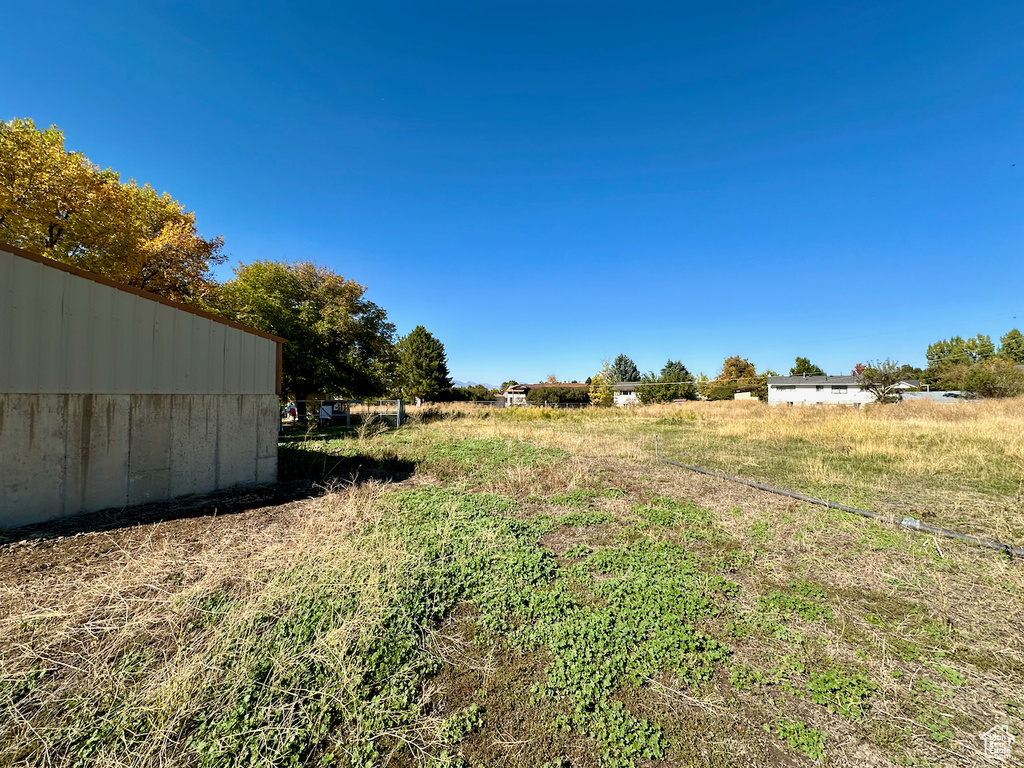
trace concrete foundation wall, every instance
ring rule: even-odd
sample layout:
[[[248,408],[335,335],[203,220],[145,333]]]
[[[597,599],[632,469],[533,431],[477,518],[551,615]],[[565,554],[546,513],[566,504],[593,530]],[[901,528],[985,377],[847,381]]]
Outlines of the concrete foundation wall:
[[[34,394],[0,393],[0,530],[98,510],[167,499],[187,494],[208,492],[237,485],[276,482],[279,403],[277,395],[123,394]]]

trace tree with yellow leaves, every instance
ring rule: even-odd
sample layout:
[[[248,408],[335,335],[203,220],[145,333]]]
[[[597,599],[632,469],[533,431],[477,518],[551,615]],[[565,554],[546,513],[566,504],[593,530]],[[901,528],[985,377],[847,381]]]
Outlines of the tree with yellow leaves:
[[[63,133],[54,126],[41,131],[29,119],[0,122],[0,241],[100,274],[115,280],[186,303],[207,305],[216,287],[209,268],[224,261],[222,237],[207,239],[197,233],[195,216],[167,193],[159,193],[147,184],[139,186],[133,179],[123,183],[115,171],[94,166],[82,153],[65,151]]]
[[[592,376],[590,381],[589,394],[591,404],[598,407],[612,407],[614,400],[614,375],[608,359],[602,361],[602,367],[600,371]]]

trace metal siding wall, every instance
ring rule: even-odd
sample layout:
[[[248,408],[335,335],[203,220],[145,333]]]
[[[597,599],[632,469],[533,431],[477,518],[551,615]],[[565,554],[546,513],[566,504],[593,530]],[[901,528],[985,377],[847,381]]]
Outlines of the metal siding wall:
[[[11,364],[12,350],[11,343],[12,331],[13,277],[13,263],[16,256],[0,250],[0,392],[8,391],[11,384]]]
[[[209,368],[210,323],[205,322],[203,318],[192,316],[193,322],[190,334],[190,373],[188,393],[193,394],[196,386],[201,386],[205,389],[205,393],[213,393]]]
[[[274,394],[276,381],[276,343],[246,331],[0,250],[0,392],[35,394],[50,393],[135,394]]]
[[[133,300],[133,295],[117,290],[112,307],[115,320],[115,327],[113,343],[114,360],[113,365],[113,393],[124,394],[132,392],[135,382],[135,366],[143,362],[133,353],[137,336],[136,310],[139,304]]]
[[[276,342],[255,336],[256,364],[254,384],[254,393],[261,393],[272,392],[275,386],[276,370]]]
[[[91,285],[90,296],[90,312],[92,319],[92,337],[90,341],[90,373],[88,387],[80,391],[95,393],[113,393],[114,341],[114,305],[116,290],[108,286],[90,281]]]
[[[156,304],[153,340],[154,374],[151,392],[159,394],[169,394],[173,392],[174,378],[174,344],[176,312],[173,308],[160,304]]]
[[[88,295],[76,281],[73,285],[70,275],[66,275],[68,281],[65,287],[63,303],[64,314],[63,319],[62,349],[64,363],[60,385],[62,392],[89,392],[88,378],[91,350],[91,316],[88,310]]]
[[[218,323],[210,323],[209,336],[208,374],[209,376],[210,392],[214,394],[222,394],[227,393],[225,375],[225,355],[226,339],[228,327]]]
[[[249,334],[244,334],[244,338],[240,340],[241,349],[239,371],[240,378],[238,391],[243,394],[252,394],[256,392],[255,384],[256,360],[256,337]]]
[[[11,330],[11,387],[16,391],[39,391],[39,336],[35,309],[39,288],[39,265],[19,259],[16,259],[13,270],[13,280]]]
[[[142,302],[134,301],[135,323],[133,329],[130,355],[134,358],[133,369],[133,384],[130,392],[141,393],[154,393],[154,381],[156,373],[155,360],[153,345],[156,316],[157,304],[153,302]]]
[[[60,279],[63,275],[49,275],[44,273],[38,274],[36,300],[37,321],[36,326],[38,353],[38,391],[49,393],[57,392],[63,366],[61,341],[63,321],[63,305],[61,289],[66,281]]]
[[[173,385],[172,393],[177,394],[190,394],[193,376],[192,366],[193,354],[193,321],[196,316],[183,312],[176,312],[174,318],[173,357]]]
[[[241,353],[242,349],[240,336],[242,332],[230,327],[226,327],[225,340],[224,371],[225,382],[224,393],[227,394],[240,392],[240,375]]]

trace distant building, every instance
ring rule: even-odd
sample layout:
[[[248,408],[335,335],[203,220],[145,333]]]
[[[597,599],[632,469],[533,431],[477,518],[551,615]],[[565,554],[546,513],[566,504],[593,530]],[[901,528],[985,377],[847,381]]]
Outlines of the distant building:
[[[875,401],[875,396],[869,391],[862,388],[860,376],[824,376],[805,375],[801,376],[771,376],[767,377],[768,405],[804,406],[809,405],[843,405],[859,407]],[[917,382],[905,381],[900,383],[897,389],[904,390],[917,387]]]
[[[636,394],[635,387],[640,382],[621,382],[613,385],[614,392],[613,397],[613,404],[617,406],[629,406],[639,404],[639,400]]]
[[[503,395],[506,407],[527,404],[527,396],[531,390],[544,389],[576,389],[589,390],[589,385],[584,383],[551,383],[546,382],[534,384],[519,384],[510,386]]]
[[[0,530],[96,510],[120,507],[245,484],[276,481],[282,339],[25,251],[0,244]]]
[[[515,405],[526,405],[526,396],[530,389],[530,385],[515,384],[511,386],[503,393],[504,403],[507,408]]]

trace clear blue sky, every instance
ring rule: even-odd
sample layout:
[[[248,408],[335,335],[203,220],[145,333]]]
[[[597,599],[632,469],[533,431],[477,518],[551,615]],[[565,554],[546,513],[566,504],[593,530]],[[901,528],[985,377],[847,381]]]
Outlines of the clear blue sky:
[[[623,351],[643,370],[659,368],[670,357],[713,376],[727,355],[740,354],[762,368],[786,372],[798,354],[837,374],[868,358],[923,364],[926,345],[949,335],[1001,334],[1024,325],[1024,5],[1015,2],[699,3],[504,2],[442,3],[108,3],[7,4],[0,117],[26,117],[64,129],[69,149],[172,194],[196,213],[204,235],[224,235],[233,264],[258,259],[314,260],[364,284],[403,334],[420,323],[444,342],[454,378],[475,381],[582,379]]]

